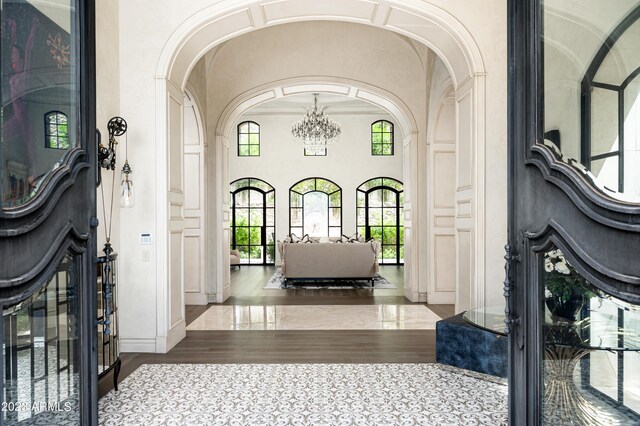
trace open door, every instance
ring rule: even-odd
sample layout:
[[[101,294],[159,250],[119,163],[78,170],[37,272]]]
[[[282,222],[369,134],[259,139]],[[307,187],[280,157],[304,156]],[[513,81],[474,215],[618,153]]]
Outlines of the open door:
[[[591,425],[640,424],[640,117],[640,2],[569,2],[558,0],[509,0],[509,178],[510,214],[505,287],[507,323],[510,339],[510,423],[514,425]]]
[[[0,70],[2,111],[2,133],[0,141],[0,337],[3,349],[0,353],[1,412],[0,425],[35,424],[97,424],[96,285],[95,209],[96,199],[94,3],[90,0],[30,1],[0,0],[2,33]]]

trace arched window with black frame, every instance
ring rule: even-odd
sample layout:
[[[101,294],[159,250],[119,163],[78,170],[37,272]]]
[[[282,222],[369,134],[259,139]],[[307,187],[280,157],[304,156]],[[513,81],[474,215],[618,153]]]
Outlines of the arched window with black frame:
[[[382,248],[379,255],[379,262],[387,264],[404,264],[404,220],[403,209],[404,199],[402,182],[392,178],[384,177],[369,179],[359,186],[356,191],[357,225],[358,235],[367,239],[374,238],[380,242]]]
[[[46,113],[44,117],[45,133],[45,147],[52,149],[63,149],[65,150],[70,148],[70,143],[68,127],[68,119],[67,115],[59,111],[51,111]]]
[[[371,153],[375,156],[390,156],[394,155],[394,124],[385,120],[379,120],[371,124]]]
[[[640,28],[640,6],[628,14],[609,35],[595,55],[585,74],[582,84],[582,140],[581,161],[605,187],[617,192],[636,196],[640,194],[640,170],[637,166],[639,159],[640,133],[638,125],[640,118],[640,59],[637,54],[637,39]]]
[[[342,191],[340,186],[327,179],[317,177],[313,177],[299,181],[290,188],[290,233],[300,236],[307,234],[314,237],[340,237],[342,233]]]
[[[231,185],[231,248],[240,251],[240,264],[258,264],[262,265],[275,263],[275,189],[265,181],[255,178],[244,178],[233,181]]]
[[[260,152],[261,148],[260,143],[260,126],[258,123],[251,121],[246,121],[239,124],[237,128],[238,156],[260,156]]]

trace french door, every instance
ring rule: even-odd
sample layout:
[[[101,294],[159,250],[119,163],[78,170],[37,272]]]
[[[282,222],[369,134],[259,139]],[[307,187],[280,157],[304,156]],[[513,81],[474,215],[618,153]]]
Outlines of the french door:
[[[0,404],[0,425],[41,424],[97,425],[96,283],[95,210],[96,187],[94,1],[59,0],[53,8],[48,0],[18,1],[0,0],[2,33],[1,64],[2,133],[0,141],[0,311],[0,337],[3,349],[0,353]]]
[[[381,249],[378,262],[386,264],[404,264],[404,243],[403,186],[401,182],[391,178],[376,178],[368,181],[359,186],[357,190],[357,225],[358,235],[364,236],[366,240],[373,238],[381,243]]]
[[[640,94],[638,78],[640,71],[640,2],[573,2],[558,0],[509,0],[509,239],[506,249],[506,327],[509,334],[510,377],[510,423],[514,425],[613,425],[640,424],[640,260],[640,174]]]
[[[240,251],[240,264],[253,264],[266,265],[275,263],[275,191],[273,187],[264,181],[253,178],[239,179],[231,183],[232,232],[231,247]]]

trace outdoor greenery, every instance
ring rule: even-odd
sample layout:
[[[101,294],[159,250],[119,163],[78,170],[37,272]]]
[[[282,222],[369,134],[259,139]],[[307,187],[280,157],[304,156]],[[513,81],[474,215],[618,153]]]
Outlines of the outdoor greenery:
[[[381,120],[372,124],[371,136],[372,150],[372,155],[393,155],[393,125],[387,121]]]
[[[61,112],[55,111],[46,115],[45,118],[47,124],[46,129],[46,147],[56,149],[70,149],[70,141],[69,137],[67,116]]]

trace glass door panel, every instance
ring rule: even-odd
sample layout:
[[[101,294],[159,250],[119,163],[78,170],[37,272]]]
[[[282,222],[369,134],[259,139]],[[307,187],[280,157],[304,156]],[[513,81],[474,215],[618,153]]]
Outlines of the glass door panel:
[[[231,184],[232,190],[232,247],[239,250],[241,264],[275,264],[275,197],[273,188],[265,182],[260,180],[251,178],[238,180]]]
[[[543,318],[544,353],[543,372],[544,396],[543,403],[544,425],[617,425],[640,424],[640,390],[637,379],[640,375],[640,364],[637,357],[640,352],[640,306],[629,304],[603,292],[591,284],[574,269],[559,249],[546,251],[543,257],[543,277],[545,314]]]
[[[50,1],[41,0],[23,1],[1,1],[2,29],[0,72],[2,83],[2,143],[0,147],[0,159],[3,163],[0,192],[0,203],[3,210],[25,205],[43,189],[48,179],[57,169],[65,164],[69,152],[78,145],[78,107],[77,103],[78,83],[76,74],[78,69],[78,46],[72,33],[75,29],[76,13],[75,1],[67,0],[56,1],[55,8],[51,8]]]
[[[2,418],[4,424],[80,424],[79,396],[80,392],[79,299],[78,268],[75,257],[67,254],[60,264],[58,270],[41,291],[16,305],[5,308],[3,312],[4,342],[4,388]]]

